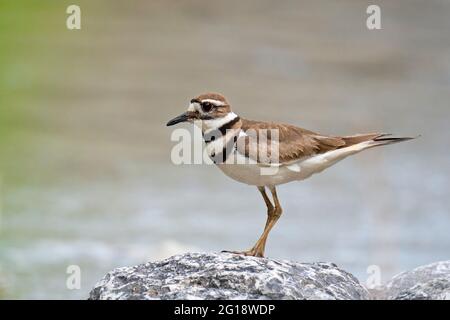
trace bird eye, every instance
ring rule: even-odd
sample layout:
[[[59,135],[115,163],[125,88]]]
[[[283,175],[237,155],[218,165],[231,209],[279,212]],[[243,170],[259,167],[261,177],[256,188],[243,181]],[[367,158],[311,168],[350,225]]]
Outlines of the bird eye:
[[[206,113],[210,112],[213,108],[213,105],[212,104],[208,102],[205,102],[201,104],[202,111]]]

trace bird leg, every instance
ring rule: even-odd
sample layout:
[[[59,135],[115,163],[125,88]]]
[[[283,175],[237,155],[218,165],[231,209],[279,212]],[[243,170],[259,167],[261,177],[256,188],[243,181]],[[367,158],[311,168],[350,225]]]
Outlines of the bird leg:
[[[274,206],[271,202],[265,191],[265,187],[258,187],[258,189],[261,193],[266,204],[267,208],[267,215],[268,213],[266,224],[264,230],[262,234],[254,246],[250,250],[244,251],[223,251],[236,254],[240,254],[248,256],[264,257],[265,247],[268,235],[275,224],[280,217],[282,213],[282,209],[278,199],[275,186],[268,187],[271,191],[274,202]]]
[[[267,218],[266,223],[264,229],[266,229],[269,223],[269,218],[272,214],[273,216],[274,208],[275,210],[274,206],[267,195],[265,189],[264,185],[263,187],[258,187],[258,189],[260,192],[265,202],[267,209]]]

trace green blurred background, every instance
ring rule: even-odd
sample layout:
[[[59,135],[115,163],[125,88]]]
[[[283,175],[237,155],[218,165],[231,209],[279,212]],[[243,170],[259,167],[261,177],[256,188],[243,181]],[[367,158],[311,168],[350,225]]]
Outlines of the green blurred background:
[[[91,287],[111,268],[164,258],[186,250],[215,251],[223,249],[245,249],[255,241],[265,222],[265,208],[256,189],[231,181],[212,166],[174,166],[170,160],[170,130],[165,127],[166,121],[184,110],[190,98],[204,91],[219,91],[226,95],[237,113],[248,118],[288,122],[331,135],[379,131],[407,135],[423,134],[417,141],[370,151],[345,161],[306,182],[283,185],[278,192],[286,213],[271,235],[267,250],[269,257],[306,261],[331,261],[356,275],[364,284],[368,265],[380,265],[383,282],[397,272],[434,261],[450,258],[449,150],[446,146],[450,138],[450,1],[429,1],[255,1],[16,1],[0,0],[0,298],[86,298]],[[66,30],[66,7],[72,3],[82,7],[82,30]],[[383,30],[369,31],[365,25],[367,5],[380,4]],[[81,290],[67,290],[67,266],[79,265],[82,273]]]

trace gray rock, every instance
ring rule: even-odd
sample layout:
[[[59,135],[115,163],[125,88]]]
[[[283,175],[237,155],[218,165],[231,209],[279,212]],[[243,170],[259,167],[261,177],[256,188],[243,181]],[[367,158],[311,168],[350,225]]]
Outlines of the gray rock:
[[[382,298],[386,299],[403,300],[449,300],[450,298],[450,260],[433,263],[415,269],[398,274],[382,288],[383,294]]]
[[[368,299],[368,291],[362,287],[354,276],[340,269],[332,263],[300,263],[262,258],[247,257],[225,253],[216,254],[194,253],[187,253],[182,255],[176,255],[165,260],[131,267],[118,268],[110,272],[99,282],[95,286],[90,294],[90,299],[237,299]]]

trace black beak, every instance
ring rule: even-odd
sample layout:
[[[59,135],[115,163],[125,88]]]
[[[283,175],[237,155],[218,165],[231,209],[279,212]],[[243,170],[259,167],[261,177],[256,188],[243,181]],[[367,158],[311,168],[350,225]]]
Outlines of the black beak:
[[[187,112],[184,113],[174,118],[167,123],[166,126],[170,126],[174,125],[178,123],[185,122],[189,120],[189,116]]]

